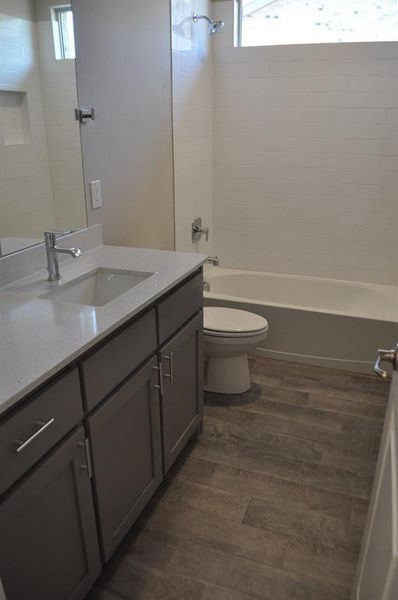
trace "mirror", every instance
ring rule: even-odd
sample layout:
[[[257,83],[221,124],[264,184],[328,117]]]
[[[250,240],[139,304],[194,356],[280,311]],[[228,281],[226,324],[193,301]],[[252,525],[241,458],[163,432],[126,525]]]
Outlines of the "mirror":
[[[43,231],[48,230],[76,230],[87,226],[79,123],[75,119],[74,109],[78,106],[76,85],[73,19],[71,6],[55,0],[0,0],[0,257],[43,241]]]

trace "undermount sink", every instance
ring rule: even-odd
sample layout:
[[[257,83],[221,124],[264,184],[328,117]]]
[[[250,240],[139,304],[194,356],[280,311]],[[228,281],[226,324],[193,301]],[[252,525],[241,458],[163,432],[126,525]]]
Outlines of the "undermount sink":
[[[103,306],[136,286],[154,274],[146,272],[121,270],[117,269],[100,268],[46,293],[41,298],[67,303],[72,303],[91,306]]]

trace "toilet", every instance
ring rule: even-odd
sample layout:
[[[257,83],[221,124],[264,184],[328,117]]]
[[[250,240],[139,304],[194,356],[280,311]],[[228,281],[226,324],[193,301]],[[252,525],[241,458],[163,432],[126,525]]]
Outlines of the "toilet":
[[[258,315],[247,311],[222,307],[204,307],[204,339],[205,373],[204,387],[205,391],[224,394],[240,394],[249,390],[251,385],[248,358],[248,353],[256,348],[267,338],[269,326],[267,320]]]

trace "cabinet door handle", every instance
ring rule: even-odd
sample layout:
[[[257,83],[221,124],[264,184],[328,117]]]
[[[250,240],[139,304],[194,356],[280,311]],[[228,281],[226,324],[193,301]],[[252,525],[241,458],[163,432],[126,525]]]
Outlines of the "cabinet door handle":
[[[159,375],[159,384],[154,384],[155,389],[159,389],[161,395],[163,395],[164,390],[163,385],[163,367],[162,362],[159,362],[159,365],[152,368],[157,371],[158,371]]]
[[[397,371],[398,365],[398,347],[389,350],[379,349],[378,352],[377,359],[374,366],[374,370],[378,376],[384,379],[388,378],[388,371],[381,368],[381,362],[388,362],[392,364],[393,370]]]
[[[80,442],[78,443],[79,447],[80,447],[84,448],[86,456],[86,464],[81,463],[80,467],[88,472],[88,476],[91,480],[93,476],[92,461],[91,454],[90,443],[88,438],[86,438],[84,442]]]
[[[51,418],[50,420],[46,422],[38,421],[37,424],[40,428],[29,438],[26,441],[16,440],[15,443],[17,446],[15,451],[19,454],[23,452],[31,443],[45,432],[49,427],[55,423],[55,418]]]
[[[170,380],[170,384],[172,384],[174,380],[174,353],[170,351],[169,355],[164,355],[164,359],[169,361],[169,373],[164,375],[164,376]]]

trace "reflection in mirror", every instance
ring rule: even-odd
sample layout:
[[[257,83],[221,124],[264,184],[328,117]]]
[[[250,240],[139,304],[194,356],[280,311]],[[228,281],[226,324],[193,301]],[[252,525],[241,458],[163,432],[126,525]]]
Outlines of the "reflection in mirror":
[[[79,124],[75,121],[74,110],[77,104],[72,6],[55,0],[0,0],[0,256],[42,241],[44,230],[80,229],[87,226]]]

